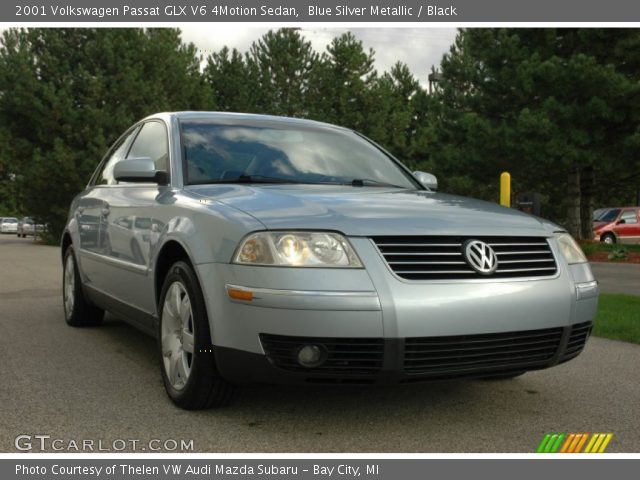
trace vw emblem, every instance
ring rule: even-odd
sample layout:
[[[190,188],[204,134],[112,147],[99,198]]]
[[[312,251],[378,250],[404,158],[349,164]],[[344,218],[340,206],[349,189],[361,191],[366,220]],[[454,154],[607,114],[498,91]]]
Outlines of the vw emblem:
[[[484,275],[492,274],[497,269],[498,263],[497,257],[493,249],[487,244],[479,240],[469,240],[463,244],[464,256],[468,265],[474,269],[477,272]]]

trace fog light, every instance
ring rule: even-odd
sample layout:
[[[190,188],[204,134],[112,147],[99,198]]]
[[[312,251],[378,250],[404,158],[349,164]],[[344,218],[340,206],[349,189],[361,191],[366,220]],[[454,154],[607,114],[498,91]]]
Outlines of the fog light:
[[[323,347],[316,345],[305,345],[298,350],[297,359],[300,364],[301,365],[308,368],[316,367],[322,364],[325,360],[325,356]]]

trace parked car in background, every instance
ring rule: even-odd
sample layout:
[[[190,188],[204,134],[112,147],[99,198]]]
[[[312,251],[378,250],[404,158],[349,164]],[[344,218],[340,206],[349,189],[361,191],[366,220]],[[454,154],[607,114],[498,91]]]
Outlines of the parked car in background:
[[[17,228],[17,236],[25,238],[28,236],[26,235],[35,236],[35,224],[33,220],[29,217],[23,217],[18,221]]]
[[[16,233],[17,231],[18,222],[17,218],[11,217],[3,217],[0,224],[0,233]]]
[[[596,240],[611,244],[618,243],[640,243],[640,207],[633,207],[627,207],[611,208],[603,212],[593,224],[594,236]]]
[[[63,308],[67,324],[77,327],[100,324],[107,309],[157,338],[157,355],[166,392],[176,405],[190,410],[228,404],[236,384],[259,383],[330,385],[399,384],[421,381],[476,377],[504,379],[567,362],[579,355],[589,337],[598,302],[598,285],[582,250],[564,229],[545,220],[489,202],[437,193],[437,178],[425,172],[412,172],[377,144],[348,129],[313,121],[269,116],[204,112],[159,113],[134,124],[117,140],[103,158],[85,189],[72,200],[61,244]]]

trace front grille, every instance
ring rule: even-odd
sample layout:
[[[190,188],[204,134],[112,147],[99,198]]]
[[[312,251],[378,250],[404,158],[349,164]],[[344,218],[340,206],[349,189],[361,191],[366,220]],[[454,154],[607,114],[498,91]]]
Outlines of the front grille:
[[[415,236],[385,236],[383,237],[373,237],[373,241],[394,273],[400,277],[409,280],[434,280],[491,278],[540,277],[556,275],[557,269],[555,258],[545,237],[527,237]],[[480,240],[490,245],[496,253],[498,264],[497,270],[489,276],[477,273],[466,263],[463,253],[463,244],[470,239]]]
[[[291,371],[318,374],[363,375],[371,375],[380,371],[382,367],[384,344],[383,339],[377,338],[332,338],[300,337],[260,334],[261,343],[268,359],[275,365],[280,368]],[[326,361],[321,366],[310,368],[301,366],[296,359],[296,355],[301,347],[308,344],[323,345],[327,353]]]
[[[441,377],[451,378],[476,375],[486,373],[535,369],[547,366],[558,350],[563,332],[562,328],[547,329],[501,333],[453,336],[411,338],[405,339],[404,371],[408,374],[419,374],[423,377]]]
[[[592,326],[592,322],[583,322],[585,323],[576,324],[572,326],[569,338],[565,352],[562,358],[562,362],[568,360],[577,356],[583,349],[589,336]]]

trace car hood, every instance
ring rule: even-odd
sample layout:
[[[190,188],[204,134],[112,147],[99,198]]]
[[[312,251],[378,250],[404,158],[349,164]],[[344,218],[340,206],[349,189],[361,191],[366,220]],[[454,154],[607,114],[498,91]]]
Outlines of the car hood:
[[[458,196],[424,191],[401,190],[394,188],[321,185],[219,185],[190,186],[185,191],[201,199],[205,198],[211,202],[220,202],[240,210],[256,218],[268,229],[312,229],[337,231],[352,236],[399,235],[550,235],[554,226],[536,217],[492,203]]]
[[[593,230],[598,230],[611,224],[615,222],[598,221],[594,221],[596,222],[593,222]]]

